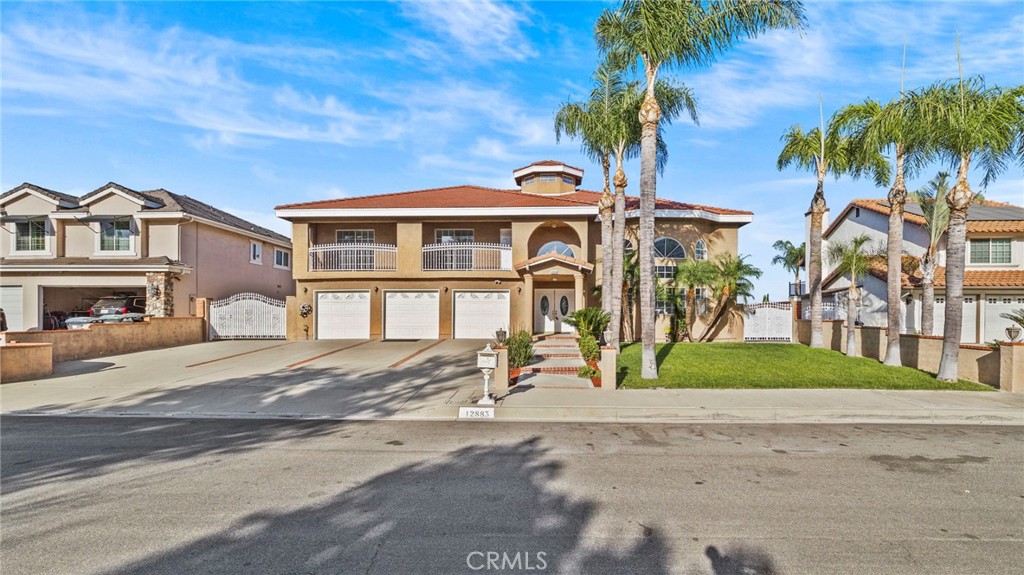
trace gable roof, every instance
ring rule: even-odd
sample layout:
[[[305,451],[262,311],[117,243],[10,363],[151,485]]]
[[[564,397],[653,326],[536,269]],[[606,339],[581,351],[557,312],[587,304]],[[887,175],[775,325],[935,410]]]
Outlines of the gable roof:
[[[1024,207],[1000,202],[982,201],[970,206],[968,212],[967,233],[1024,233]],[[833,221],[822,236],[827,237],[839,226],[853,208],[863,208],[887,216],[891,214],[888,199],[855,199],[847,205],[837,218]],[[917,203],[907,202],[904,214],[904,221],[921,226],[926,224],[921,208]]]
[[[584,260],[553,252],[542,254],[519,263],[512,267],[517,270],[528,269],[534,266],[542,264],[551,261],[564,263],[577,268],[589,271],[593,270],[594,265]]]
[[[89,203],[100,196],[105,192],[112,189],[117,191],[143,204],[154,201],[141,193],[121,185],[114,182],[108,182],[107,184],[96,189],[78,198],[79,204],[85,204]]]
[[[280,205],[275,209],[284,211],[299,210],[373,210],[486,208],[583,208],[583,213],[597,215],[601,192],[580,190],[565,194],[550,195],[525,193],[517,189],[499,189],[469,185],[455,186],[393,193]],[[659,198],[656,202],[656,210],[677,211],[701,211],[720,216],[752,216],[752,212],[685,203]],[[639,209],[640,198],[626,196],[626,211]]]
[[[79,201],[77,197],[45,188],[26,182],[0,195],[0,204],[3,204],[6,199],[19,193],[25,191],[31,191],[50,199],[59,204],[62,202],[71,206],[77,206]]]

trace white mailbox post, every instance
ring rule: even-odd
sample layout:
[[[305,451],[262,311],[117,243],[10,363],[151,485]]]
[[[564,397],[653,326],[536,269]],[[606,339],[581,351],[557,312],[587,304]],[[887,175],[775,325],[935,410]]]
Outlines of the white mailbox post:
[[[489,379],[494,370],[497,368],[498,358],[498,354],[492,349],[488,343],[485,349],[477,352],[478,359],[477,366],[483,372],[484,378],[484,394],[482,399],[478,401],[478,405],[494,405],[495,401],[491,396],[489,390]]]

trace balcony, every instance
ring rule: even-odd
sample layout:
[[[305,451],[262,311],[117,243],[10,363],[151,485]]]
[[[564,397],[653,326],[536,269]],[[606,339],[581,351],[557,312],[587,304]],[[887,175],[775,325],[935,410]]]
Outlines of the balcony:
[[[455,270],[478,271],[507,271],[512,269],[512,251],[511,245],[482,243],[442,243],[423,245],[422,271],[450,271]]]
[[[396,245],[370,243],[360,244],[322,244],[309,247],[309,271],[395,271],[397,267],[397,249]]]
[[[789,297],[799,297],[805,295],[806,291],[806,285],[804,281],[800,281],[799,283],[789,282]]]

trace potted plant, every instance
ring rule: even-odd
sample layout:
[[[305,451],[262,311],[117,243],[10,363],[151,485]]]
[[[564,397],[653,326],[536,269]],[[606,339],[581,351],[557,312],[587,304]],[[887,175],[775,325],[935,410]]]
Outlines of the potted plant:
[[[590,365],[586,365],[579,368],[578,373],[578,377],[589,379],[594,386],[595,387],[601,387],[601,372],[595,367]]]
[[[504,341],[508,351],[509,385],[515,385],[521,372],[521,368],[525,366],[532,360],[534,353],[532,336],[527,330],[521,329],[514,332]]]

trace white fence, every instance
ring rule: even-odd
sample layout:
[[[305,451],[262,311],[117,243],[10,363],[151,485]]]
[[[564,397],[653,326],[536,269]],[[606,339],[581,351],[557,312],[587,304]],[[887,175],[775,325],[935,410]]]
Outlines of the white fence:
[[[834,302],[822,301],[822,321],[841,320],[846,320],[846,312],[845,305],[840,305]],[[810,320],[810,304],[809,299],[803,302],[802,309],[802,319]]]
[[[368,244],[322,244],[313,246],[309,250],[309,271],[395,271],[397,267],[397,249],[396,245],[366,243]]]
[[[744,340],[753,342],[766,341],[789,342],[793,341],[793,331],[792,304],[788,302],[778,302],[747,305],[744,310]]]
[[[423,271],[470,270],[495,271],[512,269],[511,252],[511,246],[502,244],[478,243],[442,243],[440,244],[430,244],[423,246],[423,260],[422,267]]]
[[[211,301],[209,323],[210,339],[282,339],[286,337],[286,301],[273,299],[254,293],[240,293],[225,299]]]

